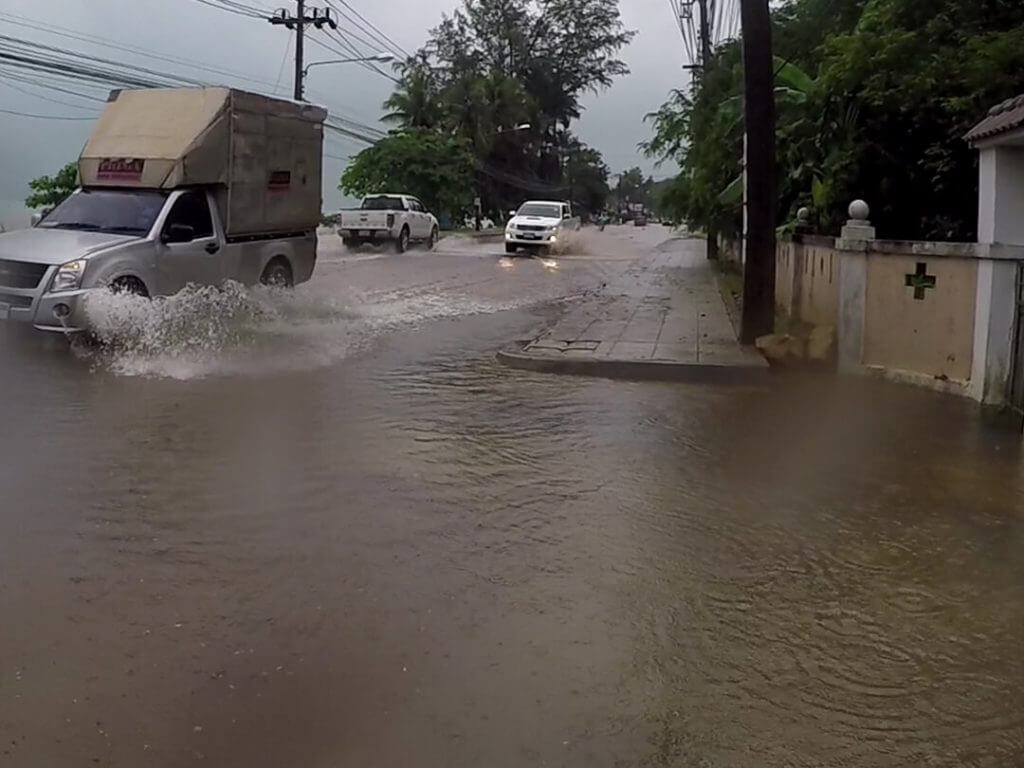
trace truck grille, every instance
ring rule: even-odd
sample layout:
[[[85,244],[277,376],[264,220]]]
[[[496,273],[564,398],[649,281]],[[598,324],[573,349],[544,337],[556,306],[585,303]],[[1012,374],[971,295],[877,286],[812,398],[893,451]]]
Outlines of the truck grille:
[[[543,231],[547,228],[543,226],[531,225],[518,225],[518,229],[521,231],[535,232],[539,232]]]
[[[29,289],[37,287],[47,271],[47,266],[34,263],[0,259],[0,286],[19,289]]]
[[[7,294],[0,292],[0,304],[8,304],[11,308],[23,309],[31,307],[32,303],[32,298],[28,296],[24,296],[11,294]]]

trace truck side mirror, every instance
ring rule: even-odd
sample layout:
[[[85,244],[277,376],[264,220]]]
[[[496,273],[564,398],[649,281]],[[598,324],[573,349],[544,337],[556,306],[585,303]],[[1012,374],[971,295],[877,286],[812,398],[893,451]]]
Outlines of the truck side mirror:
[[[43,217],[42,213],[37,212],[32,214],[31,219],[31,227],[36,227],[41,221]]]
[[[164,244],[183,243],[191,242],[195,237],[195,230],[193,226],[185,224],[170,224],[163,232],[161,236],[161,240]]]

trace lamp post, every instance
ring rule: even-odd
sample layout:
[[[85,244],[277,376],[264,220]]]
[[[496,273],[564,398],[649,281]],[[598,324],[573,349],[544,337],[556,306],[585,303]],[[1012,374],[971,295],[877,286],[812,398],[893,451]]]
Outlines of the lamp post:
[[[504,134],[530,130],[533,126],[529,123],[522,123],[509,128],[498,128],[493,135],[502,135]],[[480,232],[482,219],[482,196],[478,194],[474,202],[475,214],[475,230]],[[478,191],[480,186],[478,179]]]
[[[392,61],[396,58],[393,54],[385,53],[378,53],[373,55],[365,57],[357,57],[319,61],[313,62],[305,66],[302,71],[300,91],[304,90],[304,81],[312,67],[333,64],[372,62],[387,63]]]

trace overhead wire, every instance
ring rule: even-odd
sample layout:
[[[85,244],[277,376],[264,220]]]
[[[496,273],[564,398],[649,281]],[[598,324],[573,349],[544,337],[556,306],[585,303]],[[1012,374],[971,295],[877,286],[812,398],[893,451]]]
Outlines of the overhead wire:
[[[23,70],[53,77],[80,81],[86,87],[120,86],[141,87],[159,87],[189,85],[209,85],[206,81],[183,75],[164,72],[148,67],[119,62],[64,48],[58,48],[42,43],[27,41],[0,35],[0,63]],[[379,139],[386,135],[383,131],[352,118],[343,111],[328,105],[329,114],[349,129]],[[124,46],[114,46],[131,52],[174,63],[182,63],[197,69],[235,76],[241,74],[214,67],[208,67],[171,56],[162,56]],[[83,35],[57,31],[57,35],[78,39],[91,44],[105,44],[109,43],[99,36]],[[14,23],[31,28],[41,27],[26,17],[16,17]],[[39,86],[72,93],[55,84],[36,81]],[[266,85],[275,90],[280,85],[249,77],[249,81]],[[0,17],[9,16],[0,12]],[[110,65],[101,67],[97,64]]]
[[[405,59],[410,57],[409,53],[376,27],[369,22],[347,3],[341,0],[341,4],[350,11],[351,15],[337,6],[330,0],[325,0],[326,4],[341,18],[349,22],[372,40],[369,41],[350,32],[355,37],[362,40],[372,47],[376,47],[394,55],[400,59]]]
[[[46,115],[30,113],[26,113],[18,111],[5,109],[0,109],[0,113],[15,116],[38,119],[45,119],[63,121],[95,121],[96,116],[72,116]]]
[[[192,0],[195,2],[220,10],[252,18],[262,18],[262,15],[254,9],[247,9],[244,5],[232,3],[227,0]]]

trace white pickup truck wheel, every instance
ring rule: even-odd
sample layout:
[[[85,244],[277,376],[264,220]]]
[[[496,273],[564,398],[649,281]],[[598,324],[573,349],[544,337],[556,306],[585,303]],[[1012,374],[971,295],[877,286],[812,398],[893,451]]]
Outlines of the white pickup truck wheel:
[[[408,250],[410,241],[410,232],[407,226],[404,225],[395,241],[395,248],[397,253],[404,253]]]
[[[427,250],[433,250],[438,242],[439,236],[438,228],[434,227],[431,231],[429,238],[427,242]]]

